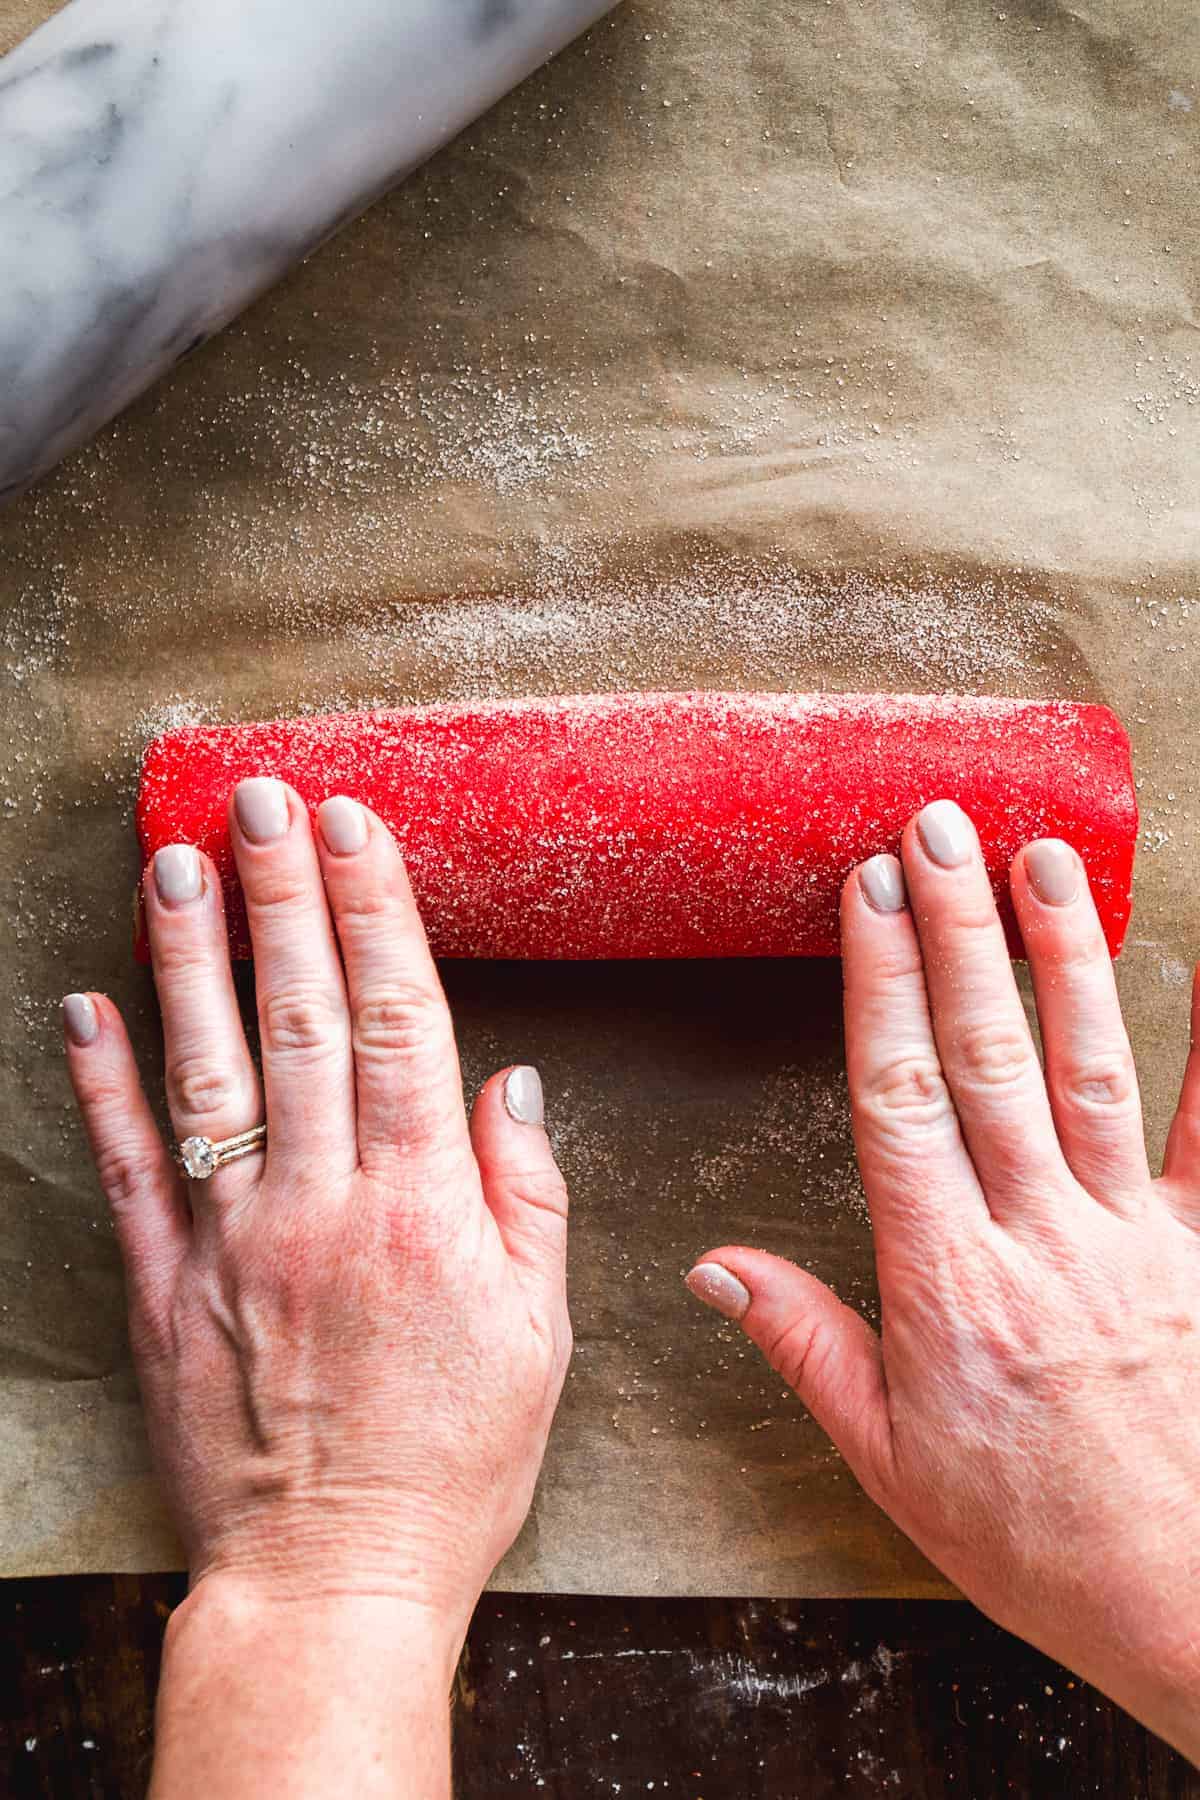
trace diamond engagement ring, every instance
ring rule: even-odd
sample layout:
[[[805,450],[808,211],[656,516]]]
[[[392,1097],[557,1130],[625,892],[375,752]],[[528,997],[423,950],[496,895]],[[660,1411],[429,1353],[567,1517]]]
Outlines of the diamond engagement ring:
[[[210,1178],[220,1167],[254,1153],[266,1146],[267,1126],[263,1124],[217,1143],[204,1136],[191,1136],[182,1141],[175,1154],[175,1160],[192,1180],[202,1181]]]

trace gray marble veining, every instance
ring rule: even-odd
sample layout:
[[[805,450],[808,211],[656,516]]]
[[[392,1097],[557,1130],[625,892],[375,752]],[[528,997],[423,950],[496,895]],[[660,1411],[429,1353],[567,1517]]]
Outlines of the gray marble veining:
[[[20,491],[119,411],[182,356],[212,335],[294,263],[611,7],[615,0],[75,0],[0,62],[0,501]]]

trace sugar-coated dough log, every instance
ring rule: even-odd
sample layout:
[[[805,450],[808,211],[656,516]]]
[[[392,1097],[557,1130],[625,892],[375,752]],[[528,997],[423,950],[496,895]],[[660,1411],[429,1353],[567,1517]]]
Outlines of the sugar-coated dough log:
[[[1113,713],[1098,705],[984,698],[717,693],[636,693],[429,707],[175,731],[156,740],[146,754],[137,815],[144,856],[168,842],[191,841],[212,855],[226,879],[234,949],[245,955],[248,942],[227,832],[227,796],[240,778],[271,773],[291,783],[313,810],[330,793],[350,794],[375,809],[402,847],[435,952],[456,957],[583,958],[836,955],[839,886],[857,860],[897,847],[903,823],[927,800],[951,796],[975,818],[1014,948],[1019,948],[1005,887],[1007,864],[1021,844],[1042,834],[1064,837],[1083,855],[1113,954],[1127,927],[1137,816],[1127,736]]]

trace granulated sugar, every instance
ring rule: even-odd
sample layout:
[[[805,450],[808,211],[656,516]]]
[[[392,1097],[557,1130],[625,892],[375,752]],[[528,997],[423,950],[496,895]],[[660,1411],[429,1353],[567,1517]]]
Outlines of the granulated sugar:
[[[1020,692],[1048,657],[1055,637],[1054,614],[1047,602],[1014,593],[997,580],[931,576],[912,582],[853,572],[817,572],[797,568],[781,557],[729,558],[701,552],[685,571],[647,572],[617,568],[603,545],[586,538],[542,542],[534,549],[529,577],[518,590],[432,602],[406,601],[374,608],[369,622],[347,628],[347,659],[380,676],[380,697],[395,696],[397,666],[412,672],[413,695],[464,699],[514,692],[694,685],[697,667],[735,673],[741,687],[786,687],[791,669],[819,670],[835,686],[869,669],[882,685]]]
[[[735,1210],[740,1190],[751,1187],[765,1198],[794,1208],[804,1193],[808,1201],[835,1213],[844,1212],[865,1224],[870,1219],[854,1156],[848,1086],[844,1070],[808,1069],[791,1064],[767,1075],[751,1107],[739,1120],[726,1145],[696,1153],[692,1163],[692,1178],[698,1199],[723,1198]]]

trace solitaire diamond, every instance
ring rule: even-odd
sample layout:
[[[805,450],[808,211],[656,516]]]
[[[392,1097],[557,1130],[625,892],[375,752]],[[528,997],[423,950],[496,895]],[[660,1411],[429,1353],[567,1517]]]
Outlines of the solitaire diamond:
[[[180,1160],[187,1175],[194,1180],[204,1180],[213,1175],[217,1166],[215,1147],[209,1138],[202,1136],[193,1136],[184,1140],[180,1146]]]

